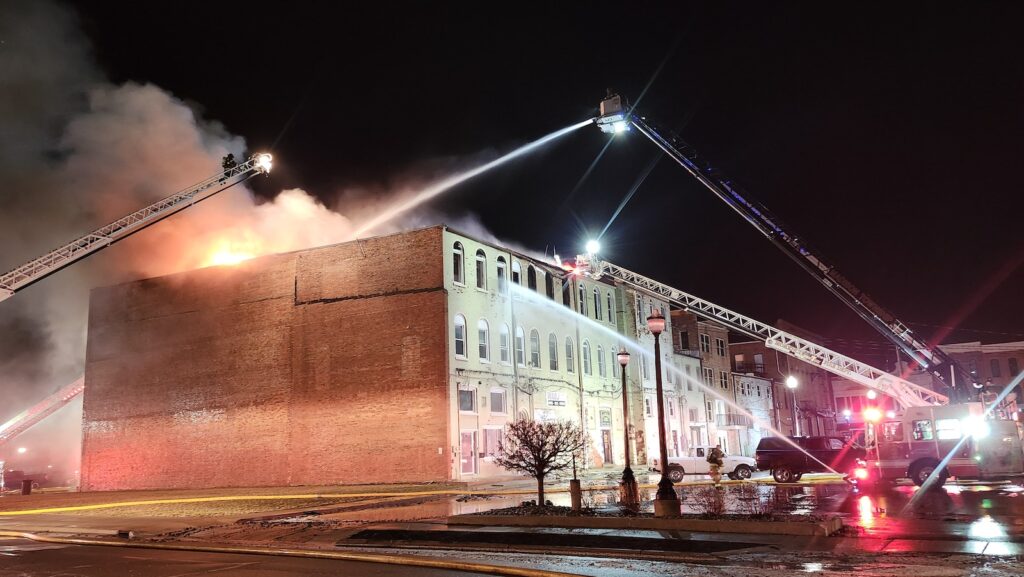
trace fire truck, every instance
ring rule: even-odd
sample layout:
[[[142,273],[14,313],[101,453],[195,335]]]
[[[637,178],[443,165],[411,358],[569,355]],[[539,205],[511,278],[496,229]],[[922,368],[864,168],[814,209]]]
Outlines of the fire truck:
[[[1024,474],[1024,454],[1018,422],[1011,420],[989,419],[982,402],[965,404],[910,407],[899,413],[889,413],[884,417],[865,413],[867,420],[866,440],[868,447],[867,459],[851,472],[850,482],[861,485],[891,482],[905,478],[911,479],[916,485],[941,487],[950,476],[963,480],[978,480],[987,481],[1021,479]]]

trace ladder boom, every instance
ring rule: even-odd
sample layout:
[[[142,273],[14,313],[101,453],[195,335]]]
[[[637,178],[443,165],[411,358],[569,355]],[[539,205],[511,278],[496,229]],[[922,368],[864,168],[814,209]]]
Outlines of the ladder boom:
[[[765,342],[768,347],[889,396],[905,407],[937,405],[949,402],[946,396],[809,341],[680,290],[674,288],[591,255],[577,257],[577,265],[582,272],[596,277],[607,276],[617,281],[661,298],[702,318],[719,323],[734,331]]]
[[[182,191],[178,192],[117,220],[26,263],[0,276],[0,301],[5,300],[20,290],[138,231],[258,174],[268,173],[271,168],[271,154],[255,154],[243,163],[228,167],[224,171]]]
[[[917,363],[950,387],[963,386],[977,378],[962,369],[954,359],[936,346],[932,346],[917,337],[906,325],[842,275],[816,251],[764,207],[748,198],[731,178],[705,160],[690,146],[671,131],[662,129],[627,107],[619,95],[609,95],[601,104],[601,114],[595,122],[602,131],[610,133],[622,132],[632,126],[650,140],[761,233],[863,319]]]
[[[66,386],[4,423],[0,425],[0,447],[69,403],[73,399],[84,391],[84,375]]]

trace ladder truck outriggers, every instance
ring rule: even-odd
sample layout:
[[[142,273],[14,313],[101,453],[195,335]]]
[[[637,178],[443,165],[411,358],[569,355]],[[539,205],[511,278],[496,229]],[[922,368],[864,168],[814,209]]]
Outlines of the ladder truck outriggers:
[[[767,346],[895,399],[903,410],[884,414],[875,409],[868,424],[868,459],[847,477],[852,483],[909,478],[920,486],[929,478],[940,487],[951,474],[961,479],[991,479],[1024,476],[1024,458],[1019,425],[1014,421],[988,419],[993,409],[972,401],[952,404],[947,396],[780,330],[586,254],[577,258],[580,271],[595,276],[608,276],[621,283],[662,298],[705,319],[722,324],[736,332],[764,341]],[[743,193],[733,180],[704,159],[679,137],[633,111],[618,94],[610,94],[600,104],[600,114],[594,121],[603,132],[618,135],[634,127],[724,202],[923,369],[945,384],[956,400],[967,401],[967,383],[976,384],[976,375],[966,372],[950,355],[918,338],[906,325],[856,286],[769,211]]]
[[[257,153],[241,163],[235,161],[232,154],[224,158],[221,172],[130,214],[9,271],[0,277],[0,301],[6,300],[27,287],[141,230],[216,194],[261,174],[269,174],[272,168],[273,160],[270,153]],[[79,378],[0,426],[0,446],[64,406],[85,390],[84,377]]]

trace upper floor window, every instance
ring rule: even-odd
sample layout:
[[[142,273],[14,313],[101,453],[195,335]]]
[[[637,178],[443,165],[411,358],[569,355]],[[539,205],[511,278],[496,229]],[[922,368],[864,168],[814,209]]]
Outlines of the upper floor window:
[[[574,353],[574,347],[572,339],[570,337],[566,337],[565,343],[566,371],[570,373],[575,372]]]
[[[1001,377],[1001,367],[998,359],[992,358],[994,359],[990,359],[990,377]]]
[[[490,412],[493,414],[506,414],[506,393],[504,388],[496,388],[490,390]]]
[[[476,276],[476,288],[486,290],[487,286],[486,259],[486,255],[483,250],[477,250],[475,259],[476,269],[475,267]]]
[[[507,273],[505,257],[498,256],[497,259],[497,275],[498,289],[501,294],[507,294],[507,280],[506,273]]]
[[[503,324],[500,330],[500,360],[504,363],[510,363],[510,332],[507,325]]]
[[[527,270],[527,285],[530,290],[537,290],[537,276],[536,269],[532,265],[528,265]]]
[[[516,363],[520,366],[525,366],[525,334],[522,327],[516,327],[515,342],[515,347]]]
[[[652,398],[644,396],[644,408],[645,416],[649,417],[653,416]]]
[[[724,339],[716,338],[716,351],[718,356],[726,356],[726,352],[725,343]]]
[[[1008,359],[1008,369],[1010,377],[1015,377],[1019,372],[1019,367],[1017,358],[1013,357]]]
[[[585,340],[584,339],[582,347],[582,354],[583,370],[584,374],[588,375],[592,374],[591,360],[590,347],[589,341]]]
[[[593,304],[595,312],[595,316],[596,320],[601,320],[602,315],[601,312],[602,308],[602,304],[600,298],[600,291],[596,286],[593,291]]]
[[[512,282],[518,285],[521,285],[521,264],[517,261],[513,261],[511,266],[512,272],[511,278]]]
[[[709,335],[701,333],[699,336],[700,338],[700,350],[703,352],[710,352],[710,339]]]
[[[532,329],[530,335],[530,365],[534,368],[540,368],[541,364],[541,358],[539,332],[535,329]]]
[[[464,252],[463,245],[459,242],[455,242],[453,248],[453,281],[457,284],[464,284]]]
[[[580,282],[578,292],[579,292],[578,299],[579,313],[585,316],[587,315],[587,296],[585,284],[581,283]]]
[[[728,377],[728,373],[724,371],[721,371],[719,376],[720,378],[720,387],[723,389],[728,389],[729,387]]]
[[[714,372],[713,368],[704,367],[702,368],[703,380],[704,384],[709,387],[713,386]]]
[[[466,320],[461,314],[457,314],[454,319],[455,354],[457,358],[466,358],[467,353],[466,346]]]
[[[610,291],[606,296],[606,300],[607,320],[610,322],[614,322],[614,309],[612,293]]]
[[[554,276],[550,273],[545,275],[545,288],[547,297],[553,300],[555,299],[554,284]]]
[[[646,355],[641,355],[640,359],[641,369],[642,378],[646,380],[650,378],[649,373],[649,368],[648,361]]]
[[[549,350],[549,370],[558,370],[558,344],[556,335],[554,333],[550,333],[548,346]]]
[[[616,347],[614,345],[609,348],[609,357],[612,374],[613,377],[617,378],[620,376],[619,372],[620,368],[617,357]]]
[[[600,377],[607,377],[605,361],[604,350],[602,346],[598,345],[596,353],[597,357],[598,369],[598,373]]]
[[[489,351],[489,326],[486,320],[480,319],[478,322],[478,350],[480,362],[490,362]]]
[[[562,301],[564,306],[571,308],[571,288],[570,283],[567,278],[562,284]]]
[[[477,409],[476,406],[476,388],[460,388],[458,392],[459,408],[460,412],[464,412],[475,413]]]

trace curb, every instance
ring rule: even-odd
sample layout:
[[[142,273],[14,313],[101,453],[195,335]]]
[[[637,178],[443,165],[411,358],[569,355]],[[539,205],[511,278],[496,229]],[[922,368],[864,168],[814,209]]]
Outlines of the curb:
[[[298,549],[275,549],[248,547],[185,545],[164,543],[152,543],[53,537],[26,532],[8,531],[0,531],[0,536],[22,538],[45,543],[136,548],[168,550],[298,557],[328,559],[462,571],[504,576],[521,577],[581,577],[580,575],[553,571],[443,560],[424,557],[330,551],[313,551]]]
[[[571,528],[673,531],[708,533],[774,534],[798,536],[829,536],[841,529],[843,525],[841,518],[835,516],[819,521],[789,522],[785,521],[735,520],[674,518],[582,517],[528,516],[509,516],[467,514],[447,517],[448,526],[493,526]]]

